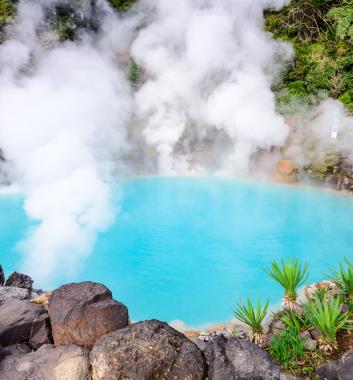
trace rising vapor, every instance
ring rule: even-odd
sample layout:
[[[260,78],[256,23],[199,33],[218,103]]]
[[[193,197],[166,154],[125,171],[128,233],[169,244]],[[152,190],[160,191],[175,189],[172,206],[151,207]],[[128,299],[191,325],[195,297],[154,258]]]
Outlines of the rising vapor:
[[[202,171],[232,175],[247,173],[251,155],[259,148],[267,149],[284,144],[289,129],[275,109],[275,99],[271,87],[291,56],[293,50],[287,45],[274,40],[263,29],[263,12],[265,8],[284,6],[284,0],[217,0],[181,0],[174,2],[163,0],[139,0],[129,14],[119,19],[104,0],[94,3],[99,26],[98,31],[82,30],[77,41],[60,42],[45,22],[46,13],[58,2],[42,1],[19,1],[16,22],[8,30],[9,39],[0,46],[0,145],[12,171],[11,175],[24,193],[26,214],[37,223],[19,247],[24,255],[23,270],[30,272],[41,287],[51,282],[57,268],[69,277],[92,250],[98,233],[108,227],[115,216],[114,193],[121,169],[130,153],[136,150],[156,158],[157,173],[171,175]],[[126,57],[132,56],[144,73],[144,80],[136,89],[128,84],[123,67]],[[91,2],[82,3],[89,14]]]

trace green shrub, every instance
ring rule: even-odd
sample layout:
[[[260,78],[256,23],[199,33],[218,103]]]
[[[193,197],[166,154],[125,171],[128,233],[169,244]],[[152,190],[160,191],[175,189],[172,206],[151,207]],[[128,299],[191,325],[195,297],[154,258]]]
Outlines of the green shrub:
[[[294,362],[301,358],[304,353],[304,344],[298,333],[295,329],[286,329],[282,334],[273,337],[269,351],[272,358],[280,364],[287,368],[291,368],[294,366]]]
[[[319,347],[324,351],[334,351],[337,347],[337,332],[342,329],[350,329],[351,323],[348,313],[341,313],[342,308],[341,299],[331,296],[329,302],[325,297],[322,301],[317,297],[313,300],[309,299],[307,303],[304,307],[309,321],[318,331],[320,335],[319,342]]]
[[[276,90],[282,92],[287,89],[292,98],[277,96],[278,101],[283,103],[291,99],[295,101],[299,100],[308,104],[315,102],[315,97],[320,96],[323,92],[342,102],[348,111],[353,113],[353,86],[349,77],[352,75],[353,63],[353,51],[352,47],[353,37],[353,0],[293,0],[279,11],[265,11],[265,28],[277,38],[293,44],[295,54],[293,62],[282,75],[282,79]]]
[[[284,322],[288,329],[295,331],[299,334],[304,331],[308,329],[310,327],[310,323],[308,319],[306,314],[302,315],[298,315],[298,314],[290,310],[284,310],[281,316],[280,317],[281,321]]]
[[[308,276],[308,263],[301,264],[298,259],[289,259],[286,261],[281,258],[281,262],[280,266],[275,260],[271,264],[271,270],[265,272],[278,283],[284,288],[284,299],[282,303],[285,308],[291,310],[297,310],[298,308],[296,303],[297,299],[297,292],[299,287],[307,280]]]
[[[345,297],[349,300],[353,300],[353,265],[347,258],[343,258],[346,264],[345,268],[340,262],[339,266],[339,270],[331,270],[331,274],[333,277],[332,281],[333,280],[336,285],[340,290]]]
[[[348,5],[343,5],[345,6],[331,8],[327,15],[334,20],[335,24],[335,29],[337,37],[342,40],[347,39],[351,42],[353,42],[353,9],[352,4]]]
[[[5,26],[10,19],[14,16],[15,12],[15,7],[14,3],[8,0],[0,0],[0,27],[1,27]]]
[[[119,12],[123,12],[129,10],[129,9],[133,4],[136,1],[134,0],[108,0],[112,7]]]
[[[252,331],[254,339],[256,343],[261,343],[263,335],[263,328],[262,323],[266,315],[268,309],[269,303],[269,299],[263,308],[259,298],[255,310],[250,299],[248,297],[246,306],[240,301],[238,303],[234,312],[234,316],[241,321],[250,327]]]
[[[133,58],[130,58],[127,68],[127,73],[128,79],[132,82],[136,83],[141,77],[142,73],[140,68],[136,63]]]

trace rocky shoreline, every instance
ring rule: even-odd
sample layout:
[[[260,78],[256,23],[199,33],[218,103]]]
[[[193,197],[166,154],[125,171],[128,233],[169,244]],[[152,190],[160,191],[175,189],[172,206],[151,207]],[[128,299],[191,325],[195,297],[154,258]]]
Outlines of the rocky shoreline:
[[[135,323],[130,322],[127,307],[113,298],[110,290],[101,284],[91,282],[71,283],[49,292],[38,291],[32,288],[33,282],[29,276],[15,272],[6,280],[0,265],[0,380],[58,380],[173,379],[252,379],[277,380],[294,379],[279,367],[265,350],[250,341],[247,329],[234,331],[225,328],[198,334],[183,334],[162,321],[148,320]],[[353,369],[353,349],[337,360],[318,368],[314,378],[336,379],[347,380],[352,379]],[[268,329],[268,337],[282,331],[285,327],[279,319],[272,319]],[[316,349],[315,331],[304,332],[303,338],[308,349]]]

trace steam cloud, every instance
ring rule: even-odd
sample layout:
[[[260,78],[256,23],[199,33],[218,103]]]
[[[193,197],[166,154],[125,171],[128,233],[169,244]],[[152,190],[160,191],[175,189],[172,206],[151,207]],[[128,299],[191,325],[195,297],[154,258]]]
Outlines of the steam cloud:
[[[90,253],[98,232],[109,226],[114,216],[112,185],[112,172],[116,166],[114,162],[125,145],[126,126],[131,112],[131,99],[129,87],[115,57],[112,35],[103,34],[97,41],[85,34],[77,43],[69,42],[58,44],[53,36],[43,31],[43,13],[50,3],[43,4],[22,2],[18,7],[18,17],[10,39],[0,47],[1,66],[0,87],[0,140],[5,156],[13,165],[20,186],[25,195],[25,210],[29,217],[39,223],[21,245],[24,256],[24,270],[28,270],[40,284],[46,284],[57,268],[68,276],[76,270],[82,258]],[[105,21],[110,22],[107,8],[108,15]]]
[[[159,154],[159,171],[166,174],[176,174],[190,171],[192,164],[186,155],[177,156],[177,145],[181,139],[186,140],[196,135],[201,139],[212,130],[221,131],[230,139],[230,151],[223,163],[223,170],[232,175],[247,171],[250,155],[259,147],[266,148],[284,143],[288,131],[283,120],[275,111],[275,102],[271,87],[283,64],[292,55],[289,46],[275,41],[263,29],[263,11],[265,7],[283,5],[284,1],[243,0],[239,1],[226,0],[216,1],[200,0],[196,1],[182,0],[176,2],[160,0],[142,0],[138,9],[142,12],[146,12],[147,26],[140,31],[131,48],[133,58],[147,71],[148,79],[136,95],[136,110],[137,118],[144,121],[145,125],[142,132],[148,144],[154,146]]]
[[[0,145],[25,196],[25,209],[29,217],[38,223],[21,244],[24,255],[24,269],[32,274],[39,285],[48,283],[57,268],[70,275],[92,250],[98,233],[108,227],[115,216],[113,196],[115,185],[125,158],[137,151],[156,160],[157,173],[170,175],[206,171],[230,175],[247,174],[251,155],[258,149],[283,145],[288,134],[288,126],[275,109],[275,100],[271,87],[293,52],[289,46],[274,40],[263,29],[263,9],[270,7],[282,7],[286,0],[178,0],[140,0],[129,15],[119,19],[104,1],[99,1],[101,26],[98,33],[82,32],[77,42],[60,43],[44,24],[45,12],[55,4],[54,0],[37,2],[20,1],[15,25],[9,30],[10,37],[0,48]],[[130,56],[144,69],[144,80],[135,91],[128,83],[118,57]]]

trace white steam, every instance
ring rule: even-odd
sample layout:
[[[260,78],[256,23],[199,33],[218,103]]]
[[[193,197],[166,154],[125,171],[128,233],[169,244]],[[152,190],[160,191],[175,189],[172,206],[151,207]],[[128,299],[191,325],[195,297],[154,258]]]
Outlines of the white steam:
[[[284,143],[288,131],[283,120],[275,111],[275,101],[271,87],[283,64],[290,56],[291,51],[288,46],[273,40],[263,29],[263,11],[266,6],[281,6],[285,1],[244,0],[240,1],[226,0],[213,1],[205,0],[183,0],[175,1],[153,0],[141,0],[138,10],[146,13],[146,27],[142,28],[132,45],[131,52],[136,61],[145,69],[148,79],[136,94],[136,115],[144,124],[143,134],[148,144],[154,146],[159,154],[159,170],[164,174],[181,173],[192,169],[185,155],[178,156],[176,150],[177,143],[188,138],[196,128],[198,136],[206,135],[210,129],[222,130],[231,140],[232,144],[230,155],[226,157],[226,170],[231,174],[247,171],[250,155],[259,147],[266,148]]]
[[[259,148],[267,149],[284,144],[289,129],[280,115],[275,110],[275,99],[271,87],[291,55],[290,46],[273,40],[263,29],[263,9],[283,6],[286,0],[139,0],[131,14],[119,19],[103,0],[97,3],[102,10],[99,22],[101,27],[98,33],[83,32],[76,42],[60,43],[44,24],[45,11],[55,4],[54,0],[43,0],[38,2],[20,1],[15,25],[9,32],[10,37],[0,48],[0,145],[25,196],[25,209],[29,217],[38,223],[21,245],[24,256],[24,268],[43,286],[56,273],[71,275],[84,257],[92,251],[97,234],[109,226],[115,216],[113,192],[119,166],[131,152],[148,152],[157,155],[158,172],[162,174],[176,174],[210,169],[232,175],[247,173],[251,155]],[[142,68],[144,79],[136,91],[129,86],[119,62],[121,57],[126,61],[130,54]],[[210,165],[211,152],[216,144],[217,165]]]
[[[50,277],[58,270],[61,276],[75,273],[81,258],[89,254],[92,249],[97,233],[110,225],[115,213],[112,198],[112,171],[120,151],[125,145],[125,129],[131,110],[130,91],[124,76],[118,66],[114,50],[109,41],[111,36],[103,36],[96,42],[85,36],[77,43],[69,42],[58,44],[52,48],[45,48],[43,40],[48,41],[48,37],[37,32],[43,20],[43,5],[32,3],[19,3],[16,25],[11,38],[0,47],[1,64],[0,87],[0,142],[6,158],[13,163],[17,179],[25,196],[25,210],[29,217],[39,223],[21,245],[24,256],[23,270],[28,271],[40,285],[47,284]],[[49,35],[51,44],[55,43]]]

